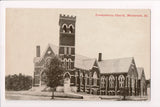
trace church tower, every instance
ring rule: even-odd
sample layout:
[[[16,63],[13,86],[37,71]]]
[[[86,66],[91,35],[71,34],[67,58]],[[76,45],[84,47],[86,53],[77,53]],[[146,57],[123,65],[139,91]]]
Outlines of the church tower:
[[[59,36],[60,34],[59,41],[59,55],[62,61],[63,65],[65,68],[65,69],[69,70],[73,70],[74,66],[75,56],[75,30],[76,16],[74,16],[64,15],[60,14],[59,21],[59,28],[60,26],[59,33],[60,33]]]

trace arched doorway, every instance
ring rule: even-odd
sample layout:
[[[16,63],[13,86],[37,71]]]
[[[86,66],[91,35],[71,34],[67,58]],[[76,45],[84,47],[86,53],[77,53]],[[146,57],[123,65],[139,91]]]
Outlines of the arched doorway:
[[[71,76],[69,72],[66,72],[64,75],[64,92],[66,93],[71,91],[70,84],[70,82]]]

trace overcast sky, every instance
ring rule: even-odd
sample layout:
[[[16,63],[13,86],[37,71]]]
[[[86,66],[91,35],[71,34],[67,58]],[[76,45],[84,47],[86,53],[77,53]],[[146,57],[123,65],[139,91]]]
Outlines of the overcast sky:
[[[119,10],[117,9],[113,10],[109,10],[83,9],[66,10],[68,9],[7,9],[6,14],[6,75],[11,74],[16,74],[20,73],[29,75],[33,75],[34,67],[33,59],[36,54],[36,45],[41,45],[41,55],[49,43],[51,43],[58,46],[59,42],[59,27],[58,23],[59,19],[59,14],[65,14],[72,15],[76,16],[76,53],[93,58],[97,58],[99,52],[101,52],[103,59],[111,59],[129,57],[135,57],[135,62],[137,67],[144,67],[145,72],[147,79],[150,78],[150,10]],[[110,15],[121,14],[125,15],[126,17],[100,16],[96,16],[96,14]],[[148,15],[148,17],[128,17],[127,18],[127,14],[134,15]]]

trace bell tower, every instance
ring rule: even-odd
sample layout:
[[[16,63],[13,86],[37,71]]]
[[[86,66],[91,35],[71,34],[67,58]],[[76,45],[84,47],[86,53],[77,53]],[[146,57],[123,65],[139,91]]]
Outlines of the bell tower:
[[[59,21],[59,28],[60,26],[59,33],[60,37],[59,38],[59,55],[62,61],[64,67],[68,70],[72,70],[74,68],[75,54],[75,30],[76,16],[74,16],[64,15],[60,14]]]

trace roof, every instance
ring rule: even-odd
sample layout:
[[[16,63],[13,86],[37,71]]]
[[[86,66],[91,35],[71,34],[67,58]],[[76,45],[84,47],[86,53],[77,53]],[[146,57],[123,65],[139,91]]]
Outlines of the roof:
[[[128,72],[131,62],[132,64],[133,57],[128,57],[130,58],[125,58],[113,59],[98,61],[98,65],[101,73],[117,73]],[[92,68],[96,60],[96,58],[90,58],[82,55],[76,54],[75,55],[75,66],[74,64],[75,68],[77,68],[87,70],[93,69]],[[40,59],[36,59],[34,60],[39,60],[43,59],[44,56],[48,48],[50,47],[54,53],[55,54],[57,55],[59,50],[58,51],[59,47],[57,46],[52,44],[48,44],[48,45],[41,58]]]
[[[43,53],[41,57],[40,58],[36,58],[40,61],[41,61],[45,55],[45,54],[49,47],[52,49],[53,53],[57,55],[59,50],[59,47],[55,45],[51,44],[48,44],[47,48],[46,49]]]
[[[88,70],[92,68],[96,59],[94,58],[90,58],[80,55],[76,54],[75,57],[75,68],[80,68],[81,69]]]
[[[51,44],[48,44],[51,48],[54,53],[57,54],[58,54],[59,50],[59,47],[55,45]],[[46,51],[47,51],[47,50],[46,49]]]
[[[128,72],[133,59],[133,57],[128,57],[130,58],[126,58],[112,59],[99,61],[98,64],[99,68],[101,73],[117,73]]]
[[[92,68],[96,59],[90,58],[82,55],[76,54],[75,55],[75,67],[81,69],[88,70]],[[43,58],[45,54],[49,47],[51,48],[54,53],[54,54],[58,55],[59,49],[59,47],[55,45],[51,44],[48,44],[47,48],[46,49],[43,53],[41,57],[39,58],[40,57],[35,57],[35,59],[33,60],[37,61],[41,61]]]
[[[141,78],[144,73],[144,71],[143,67],[137,67],[138,77],[138,79],[142,79]]]

